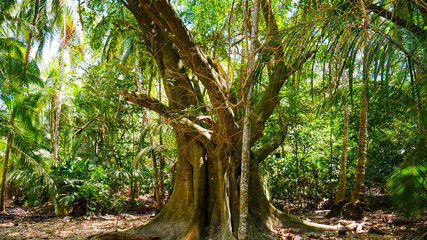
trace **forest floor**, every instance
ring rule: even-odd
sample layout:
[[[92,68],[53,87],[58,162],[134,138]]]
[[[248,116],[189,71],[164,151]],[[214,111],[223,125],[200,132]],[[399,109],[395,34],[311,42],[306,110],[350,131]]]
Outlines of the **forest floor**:
[[[154,210],[151,197],[148,197],[145,205],[135,207],[117,215],[110,214],[75,217],[67,216],[59,217],[54,214],[53,207],[49,204],[45,204],[32,208],[24,209],[26,208],[14,207],[9,205],[6,212],[0,213],[0,239],[84,239],[92,235],[104,232],[121,231],[144,223],[154,217]],[[411,222],[400,217],[396,217],[392,212],[379,210],[366,213],[362,221],[352,221],[342,220],[335,218],[329,219],[323,218],[328,210],[318,210],[318,211],[303,213],[293,213],[298,217],[315,222],[332,225],[340,224],[349,226],[353,231],[341,234],[335,232],[315,233],[304,233],[300,231],[292,229],[277,229],[278,233],[279,239],[404,239],[427,239],[427,214]]]
[[[427,216],[426,214],[412,221],[406,219],[402,217],[397,217],[393,212],[380,210],[365,212],[363,220],[357,221],[345,220],[338,218],[332,218],[328,219],[324,217],[330,210],[317,210],[313,212],[294,214],[293,215],[305,220],[322,224],[346,226],[353,231],[343,232],[306,233],[293,229],[279,229],[278,234],[280,239],[355,239],[417,239],[415,240],[427,239]]]

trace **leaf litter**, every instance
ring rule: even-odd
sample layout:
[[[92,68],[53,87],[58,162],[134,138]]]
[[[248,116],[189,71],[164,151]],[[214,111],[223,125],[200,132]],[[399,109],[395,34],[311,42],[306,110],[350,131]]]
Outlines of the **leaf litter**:
[[[154,209],[153,205],[148,205],[134,206],[119,214],[92,215],[79,217],[63,216],[56,216],[52,204],[45,203],[39,206],[31,208],[17,207],[8,207],[6,211],[0,214],[0,239],[14,240],[29,239],[84,239],[93,235],[105,232],[118,231],[122,231],[145,223],[154,217]],[[284,228],[275,229],[279,239],[293,240],[308,239],[423,239],[427,239],[427,213],[412,221],[396,216],[393,212],[379,210],[365,213],[365,217],[360,221],[353,221],[336,218],[328,219],[324,217],[328,210],[317,210],[317,211],[305,213],[294,213],[294,215],[300,218],[323,224],[347,226],[352,231],[341,232],[306,233],[296,229]]]

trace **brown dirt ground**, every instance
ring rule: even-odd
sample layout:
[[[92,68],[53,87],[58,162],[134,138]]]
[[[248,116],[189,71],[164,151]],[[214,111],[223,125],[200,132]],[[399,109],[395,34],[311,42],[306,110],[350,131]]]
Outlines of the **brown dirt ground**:
[[[358,221],[344,220],[336,218],[327,219],[323,217],[328,213],[329,210],[318,210],[304,215],[300,214],[296,215],[297,217],[314,222],[329,225],[337,225],[346,226],[353,230],[346,232],[304,233],[298,230],[290,229],[278,229],[278,234],[281,239],[292,239],[296,240],[303,239],[414,239],[418,240],[427,239],[427,213],[412,222],[402,217],[396,216],[393,212],[380,210],[369,212],[365,212],[363,220]]]
[[[15,240],[28,239],[85,239],[89,236],[104,232],[119,231],[143,224],[154,216],[154,210],[148,210],[127,212],[116,215],[109,214],[105,215],[98,215],[78,217],[63,216],[59,217],[55,216],[52,206],[44,204],[44,205],[30,209],[16,208],[7,208],[6,212],[0,213],[0,239],[11,239]]]
[[[109,214],[78,217],[63,216],[59,217],[55,216],[52,206],[48,204],[28,209],[15,207],[8,207],[6,212],[0,213],[0,239],[85,239],[89,236],[104,232],[121,231],[144,223],[154,217],[154,210],[151,208],[143,207],[116,215]],[[300,231],[291,229],[277,229],[279,239],[389,239],[427,239],[427,215],[425,214],[411,223],[403,218],[397,217],[391,212],[383,211],[367,212],[362,221],[348,221],[335,218],[327,219],[323,217],[328,211],[320,210],[305,214],[294,214],[301,218],[313,221],[319,223],[335,225],[339,224],[348,226],[355,230],[341,234],[335,232],[317,233],[304,233]]]

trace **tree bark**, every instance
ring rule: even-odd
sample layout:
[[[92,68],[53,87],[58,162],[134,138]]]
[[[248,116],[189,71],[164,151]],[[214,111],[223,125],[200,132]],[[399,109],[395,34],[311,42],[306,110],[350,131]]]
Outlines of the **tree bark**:
[[[345,197],[345,187],[346,183],[347,167],[348,144],[349,142],[349,116],[348,101],[345,102],[344,111],[343,136],[343,142],[341,159],[340,168],[340,172],[339,183],[336,195],[335,202],[336,204],[342,201],[344,201]],[[343,74],[344,82],[342,83],[347,84],[347,78],[345,74]]]
[[[165,160],[163,152],[160,152],[159,157],[160,164],[159,165],[160,169],[159,170],[159,192],[160,198],[159,196],[160,204],[159,209],[160,211],[163,206],[163,201],[165,193],[164,188],[164,174]],[[163,130],[162,123],[162,118],[159,114],[159,118],[158,120],[160,125],[159,130],[159,145],[162,146],[163,146]],[[159,100],[162,101],[162,86],[160,82],[159,85]]]
[[[251,128],[252,96],[254,81],[252,72],[254,71],[255,56],[256,52],[258,37],[258,25],[260,8],[257,0],[254,1],[254,8],[252,22],[250,30],[247,24],[249,21],[249,8],[247,5],[248,1],[244,0],[243,3],[243,9],[245,17],[244,24],[245,25],[246,51],[247,61],[245,78],[246,78],[244,85],[248,86],[246,91],[245,91],[243,104],[245,113],[243,122],[242,145],[241,167],[240,190],[240,202],[238,240],[244,240],[249,239],[248,229],[249,221],[248,223],[249,211],[248,201],[249,183],[249,170],[251,146],[250,147]]]
[[[345,198],[346,181],[347,169],[347,162],[349,134],[349,116],[348,101],[346,97],[345,104],[343,110],[344,114],[343,131],[343,142],[341,159],[340,164],[340,173],[337,191],[336,190],[335,200],[331,207],[331,211],[325,217],[339,217],[342,213],[342,208],[346,205]],[[335,73],[336,71],[336,78],[341,77],[343,86],[346,87],[348,83],[348,78],[345,71],[345,66],[342,57],[341,44],[343,42],[339,41],[336,48],[337,54],[337,59]],[[337,75],[341,72],[341,76]]]
[[[5,155],[3,165],[2,179],[1,186],[0,199],[0,203],[1,211],[5,211],[6,209],[6,195],[7,185],[6,180],[10,155],[10,150],[12,142],[13,134],[14,121],[14,117],[12,114],[11,118],[9,128],[10,126],[7,137],[7,145],[5,151]]]
[[[365,37],[364,41],[363,68],[363,85],[361,94],[360,113],[359,131],[358,138],[358,151],[357,158],[356,175],[351,196],[350,203],[345,206],[344,211],[344,217],[357,220],[361,219],[363,215],[364,207],[363,192],[365,172],[365,166],[367,146],[368,130],[368,86],[370,75],[370,67],[369,60],[371,53],[370,30],[369,32],[370,16],[367,14],[364,3],[362,0],[360,2],[364,15],[364,31]]]
[[[23,71],[23,75],[25,78],[26,71],[29,61],[30,53],[34,36],[33,32],[30,32],[27,42],[26,52],[25,57],[25,61]],[[39,10],[40,1],[38,0],[35,1],[34,14],[32,24],[36,29],[37,25],[37,24],[39,12],[40,8]]]
[[[342,212],[342,208],[346,205],[345,198],[346,181],[347,169],[347,158],[348,152],[349,130],[349,118],[348,101],[346,101],[344,108],[344,121],[343,132],[344,130],[343,137],[343,146],[340,165],[340,173],[338,186],[334,203],[331,207],[331,211],[325,216],[329,218],[341,216]],[[344,81],[346,85],[347,81]]]
[[[357,159],[356,176],[351,198],[351,202],[355,202],[356,200],[360,200],[360,194],[362,193],[364,181],[365,171],[365,166],[367,146],[367,139],[368,135],[367,131],[368,123],[368,83],[370,76],[369,56],[370,48],[370,39],[369,32],[366,28],[365,35],[365,53],[363,59],[363,86],[361,95],[360,116],[359,128],[358,141],[358,152]],[[366,16],[365,21],[365,28],[369,23],[369,16]]]
[[[63,16],[64,20],[64,25],[61,29],[61,41],[60,48],[59,65],[60,69],[59,81],[59,85],[58,89],[56,93],[55,114],[55,118],[53,136],[53,152],[55,163],[56,164],[58,164],[60,160],[59,151],[59,128],[61,116],[62,108],[62,103],[61,94],[64,77],[64,55],[66,43],[66,37],[65,30],[66,26],[65,21],[65,11]]]

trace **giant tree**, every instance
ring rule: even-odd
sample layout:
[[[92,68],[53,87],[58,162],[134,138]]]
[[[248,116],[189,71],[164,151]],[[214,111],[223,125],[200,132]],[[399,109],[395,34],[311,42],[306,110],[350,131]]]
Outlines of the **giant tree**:
[[[310,44],[317,33],[315,24],[307,24],[302,26],[303,31],[288,29],[290,38],[285,38],[276,21],[270,1],[261,0],[261,11],[265,27],[257,53],[254,68],[246,78],[237,79],[232,82],[233,76],[226,74],[218,60],[210,58],[196,41],[168,0],[151,1],[123,0],[122,4],[132,13],[137,22],[140,34],[146,48],[151,54],[159,70],[167,96],[168,104],[152,97],[147,93],[124,90],[121,93],[127,100],[158,113],[170,123],[175,133],[178,154],[177,171],[173,195],[163,210],[150,222],[122,233],[112,233],[96,236],[100,239],[111,239],[139,237],[158,237],[162,239],[203,239],[205,235],[220,239],[234,239],[237,235],[239,220],[239,184],[241,171],[243,114],[242,95],[247,87],[243,81],[258,83],[262,77],[265,83],[258,85],[258,101],[252,104],[253,114],[249,120],[251,127],[248,143],[249,148],[262,141],[260,149],[251,149],[249,169],[248,239],[263,239],[277,227],[282,226],[299,228],[310,231],[337,230],[337,227],[321,225],[300,220],[280,212],[269,203],[263,192],[258,170],[258,165],[283,142],[285,134],[281,134],[271,139],[262,139],[266,122],[274,112],[280,101],[280,91],[287,79],[301,68],[314,52]],[[285,123],[278,133],[287,133]],[[293,43],[290,39],[299,39]]]

